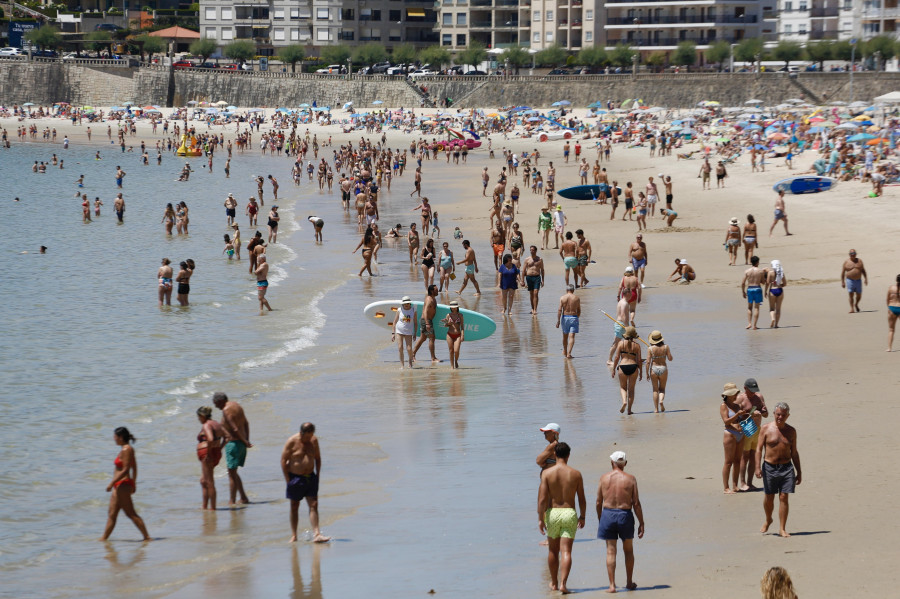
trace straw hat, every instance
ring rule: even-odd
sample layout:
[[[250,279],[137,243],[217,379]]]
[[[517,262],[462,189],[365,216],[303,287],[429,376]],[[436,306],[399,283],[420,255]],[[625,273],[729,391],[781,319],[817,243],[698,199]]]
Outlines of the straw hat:
[[[637,337],[637,332],[636,328],[632,326],[627,326],[623,335],[623,338],[628,339],[633,339]]]
[[[722,394],[723,397],[732,397],[736,395],[740,392],[739,388],[733,383],[725,383]]]
[[[453,300],[449,303],[449,307],[452,308],[459,308],[459,304],[457,300]]]
[[[661,331],[655,330],[651,332],[648,338],[651,344],[658,344],[664,341]]]

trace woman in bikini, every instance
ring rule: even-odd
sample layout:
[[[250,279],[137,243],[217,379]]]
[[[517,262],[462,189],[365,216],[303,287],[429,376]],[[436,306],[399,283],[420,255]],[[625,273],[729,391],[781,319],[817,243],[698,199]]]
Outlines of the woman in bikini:
[[[750,259],[754,254],[754,250],[758,249],[757,232],[757,227],[753,215],[747,214],[747,223],[746,223],[743,230],[743,241],[745,253],[745,265],[748,265]]]
[[[783,289],[787,282],[782,266],[779,260],[771,260],[771,269],[767,269],[766,280],[766,293],[769,299],[770,321],[770,328],[778,328],[781,315],[781,306],[784,298]]]
[[[434,241],[432,238],[428,238],[421,253],[422,261],[421,267],[423,274],[426,291],[433,282],[435,271],[435,254]]]
[[[132,501],[132,495],[136,491],[137,469],[136,458],[131,443],[136,440],[125,427],[119,427],[114,430],[114,441],[122,448],[114,461],[115,467],[115,475],[105,491],[112,493],[109,506],[108,519],[104,533],[100,540],[106,541],[114,529],[119,511],[123,510],[141,532],[145,541],[151,540],[144,523],[140,516],[136,513]]]
[[[514,222],[512,226],[508,244],[514,260],[519,267],[520,265],[520,260],[524,250],[524,238],[517,222]]]
[[[734,383],[726,383],[722,395],[723,402],[720,406],[720,416],[724,424],[723,442],[724,452],[724,464],[722,472],[722,476],[725,494],[734,494],[738,492],[738,482],[743,444],[743,433],[738,422],[749,413],[744,411],[736,401],[738,395],[740,391]],[[729,471],[731,471],[731,486],[729,486]]]
[[[216,510],[216,490],[213,471],[222,458],[222,449],[225,432],[222,424],[212,419],[212,407],[202,406],[197,411],[197,416],[202,428],[197,437],[197,455],[201,465],[202,509]]]
[[[618,370],[622,403],[620,413],[627,411],[628,415],[633,414],[632,407],[634,400],[636,380],[644,378],[641,366],[642,362],[640,345],[635,340],[637,336],[636,327],[628,326],[625,330],[622,341],[617,346],[613,360],[612,378],[616,377],[616,370]]]
[[[158,278],[158,290],[159,304],[161,307],[164,303],[171,306],[171,298],[173,287],[173,283],[172,279],[173,271],[168,258],[163,258],[157,274]]]
[[[180,264],[180,270],[176,276],[177,290],[177,300],[181,306],[189,306],[189,301],[188,297],[190,292],[190,280],[193,270],[187,261],[182,261]]]
[[[889,288],[887,297],[889,333],[888,340],[888,352],[892,351],[892,346],[896,322],[900,316],[900,275],[897,275],[895,284]]]
[[[647,374],[652,386],[652,398],[655,412],[665,412],[664,402],[666,385],[668,376],[667,360],[671,362],[674,358],[660,331],[653,331],[648,338],[650,345],[648,349]]]
[[[178,205],[177,217],[178,216],[177,232],[181,234],[188,234],[189,214],[189,210],[184,201],[181,201]]]
[[[410,225],[410,229],[407,235],[408,243],[410,264],[418,265],[419,232],[416,230],[417,224],[412,222]]]
[[[459,311],[458,300],[452,300],[449,305],[450,311],[448,315],[443,319],[442,324],[447,327],[447,339],[450,357],[451,368],[458,369],[458,359],[462,342],[464,341],[464,320],[462,315]]]
[[[738,250],[741,240],[741,231],[738,219],[735,217],[730,220],[728,229],[726,231],[726,235],[724,244],[730,257],[730,261],[729,265],[735,265],[737,260]]]
[[[165,210],[163,218],[161,222],[165,224],[166,235],[172,235],[172,231],[175,224],[176,218],[175,211],[172,204],[168,203]]]
[[[369,276],[374,276],[371,269],[371,264],[373,252],[376,243],[372,228],[368,226],[365,231],[362,239],[352,253],[356,253],[361,247],[364,264],[357,276],[361,276],[364,271],[368,271]]]

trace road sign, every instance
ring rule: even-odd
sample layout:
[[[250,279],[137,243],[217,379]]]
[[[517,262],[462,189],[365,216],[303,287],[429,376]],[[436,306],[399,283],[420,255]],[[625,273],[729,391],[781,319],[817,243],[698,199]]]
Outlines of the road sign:
[[[857,43],[857,37],[856,39],[855,37],[850,39],[850,44],[855,46]]]

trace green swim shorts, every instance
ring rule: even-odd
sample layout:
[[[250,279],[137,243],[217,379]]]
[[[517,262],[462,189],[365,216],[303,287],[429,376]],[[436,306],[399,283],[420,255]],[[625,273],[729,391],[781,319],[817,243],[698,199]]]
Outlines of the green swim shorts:
[[[247,450],[246,445],[240,441],[229,441],[225,446],[226,465],[229,470],[244,466]]]
[[[550,508],[545,512],[544,519],[548,539],[566,538],[575,538],[578,522],[576,511],[574,508]]]

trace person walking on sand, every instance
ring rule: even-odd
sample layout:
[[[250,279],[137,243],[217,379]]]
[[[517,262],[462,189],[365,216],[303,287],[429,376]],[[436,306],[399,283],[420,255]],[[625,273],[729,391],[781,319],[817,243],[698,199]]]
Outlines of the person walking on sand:
[[[756,452],[756,477],[763,479],[765,497],[764,502],[765,522],[759,532],[766,533],[772,522],[775,495],[779,495],[779,520],[780,526],[779,535],[786,538],[790,536],[785,529],[789,511],[789,496],[802,481],[802,474],[797,444],[797,433],[793,426],[785,424],[791,412],[787,403],[778,402],[774,412],[774,422],[767,423],[761,429]]]
[[[575,336],[579,331],[579,322],[581,311],[581,307],[580,298],[575,295],[575,286],[571,284],[567,286],[567,292],[560,299],[558,311],[556,328],[562,328],[563,356],[568,359],[573,358],[572,352],[575,340]]]
[[[648,338],[650,345],[647,350],[648,356],[646,377],[651,381],[652,389],[652,399],[654,407],[654,412],[665,412],[665,392],[668,375],[667,362],[673,360],[672,352],[664,340],[660,331],[656,330],[651,332]]]
[[[196,413],[202,428],[197,437],[197,445],[196,449],[198,458],[201,464],[201,474],[200,483],[202,491],[202,509],[215,511],[217,496],[214,477],[214,471],[222,457],[222,443],[225,438],[225,431],[220,423],[212,419],[212,408],[207,406],[201,406]]]
[[[635,388],[637,380],[643,378],[641,350],[640,346],[635,340],[638,336],[635,326],[627,326],[625,330],[621,341],[617,345],[612,361],[612,372],[611,377],[615,378],[617,368],[619,372],[620,389],[622,400],[622,405],[619,413],[624,413],[627,407],[627,415],[633,415],[632,408],[635,397]]]
[[[778,328],[781,316],[781,308],[784,297],[784,288],[787,284],[787,280],[782,266],[779,260],[771,260],[771,269],[766,269],[766,282],[765,295],[767,295],[769,300],[770,320],[770,328]]]
[[[634,563],[633,542],[635,532],[634,521],[636,515],[638,522],[637,536],[642,539],[645,528],[642,507],[639,496],[636,478],[624,471],[627,464],[627,457],[624,451],[615,451],[610,457],[612,470],[601,477],[598,489],[596,508],[599,521],[598,538],[605,540],[607,548],[606,560],[607,570],[610,586],[607,592],[613,593],[617,591],[615,581],[617,546],[618,539],[621,539],[626,562],[626,589],[635,590],[638,586],[633,580]]]
[[[542,470],[538,501],[539,530],[542,534],[546,533],[548,540],[548,565],[551,577],[550,590],[558,590],[565,594],[570,593],[566,585],[572,564],[572,550],[577,529],[584,528],[586,516],[586,498],[584,492],[583,478],[580,472],[567,464],[571,450],[567,443],[559,442],[554,449],[557,464]],[[576,514],[575,505],[577,497],[580,516]]]
[[[735,400],[740,391],[734,383],[726,383],[723,388],[722,397],[723,401],[720,407],[720,415],[725,427],[723,436],[724,458],[724,464],[722,472],[722,477],[725,494],[734,494],[738,492],[738,482],[739,478],[744,436],[738,422],[748,415]],[[729,475],[731,479],[731,486],[729,486]]]
[[[419,338],[414,347],[412,353],[413,362],[416,362],[415,357],[420,347],[427,338],[431,357],[432,363],[438,363],[442,360],[437,359],[435,352],[435,334],[433,320],[436,314],[438,289],[436,285],[432,284],[427,287],[427,294],[424,301],[422,310],[421,327]]]
[[[888,339],[888,349],[885,351],[892,352],[893,339],[897,320],[900,315],[900,275],[897,275],[895,284],[889,287],[887,295],[888,317],[889,332]]]
[[[859,304],[863,289],[863,281],[867,287],[868,281],[867,273],[864,266],[863,261],[857,258],[857,254],[855,249],[849,250],[849,258],[845,260],[842,266],[841,279],[842,288],[846,288],[849,294],[850,307],[851,307],[850,313],[859,312],[860,310]]]
[[[319,443],[315,433],[315,425],[309,421],[301,425],[299,432],[288,439],[281,454],[281,467],[286,483],[286,498],[290,500],[290,523],[292,532],[291,543],[296,542],[300,503],[305,498],[308,504],[310,524],[313,530],[313,543],[323,543],[332,539],[321,534],[319,526],[318,501],[317,501],[322,462]]]
[[[639,277],[641,288],[644,288],[644,283],[645,270],[648,260],[648,252],[646,244],[643,240],[642,233],[637,233],[635,242],[629,246],[628,258],[630,259],[635,275]]]
[[[396,311],[395,318],[392,324],[392,342],[396,340],[397,342],[400,359],[401,369],[404,369],[404,344],[407,352],[409,367],[413,368],[414,355],[413,344],[418,328],[418,321],[416,309],[412,305],[412,299],[408,296],[404,296],[401,300],[401,307]]]
[[[738,250],[741,240],[741,230],[739,225],[739,221],[737,217],[732,217],[729,222],[729,225],[726,231],[726,236],[723,245],[725,246],[730,258],[729,266],[735,265],[738,255]]]
[[[762,419],[768,417],[768,410],[755,378],[747,378],[744,384],[744,390],[737,397],[736,401],[744,411],[748,413],[753,420],[757,428],[757,432],[750,436],[745,435],[743,441],[739,480],[739,491],[756,490],[753,484],[753,474],[756,468],[755,461],[755,455]]]
[[[251,503],[244,490],[241,478],[238,473],[238,468],[244,466],[247,449],[254,447],[250,442],[250,430],[249,423],[240,404],[228,398],[224,392],[216,392],[212,399],[214,405],[222,411],[223,415],[221,423],[225,431],[226,442],[225,447],[226,464],[228,469],[230,498],[229,505],[234,507],[238,494],[243,505]]]
[[[783,189],[779,191],[778,196],[775,201],[774,215],[774,219],[770,229],[770,238],[772,235],[775,227],[780,220],[782,219],[786,235],[792,235],[788,229],[788,217],[786,213],[785,201],[784,200],[785,191]]]
[[[475,288],[475,296],[480,296],[480,289],[475,276],[479,271],[475,254],[474,249],[472,249],[469,240],[463,240],[462,243],[465,253],[464,258],[455,264],[465,264],[465,275],[461,286],[457,293],[460,296],[470,280],[473,284]]]
[[[711,190],[710,177],[712,169],[707,156],[701,166],[700,171],[697,178],[702,178],[702,190]]]
[[[119,511],[124,511],[126,515],[135,525],[141,533],[145,542],[152,540],[148,533],[143,520],[137,513],[133,505],[132,496],[136,491],[136,483],[138,474],[135,453],[131,445],[136,440],[126,427],[117,427],[114,432],[114,441],[122,448],[114,461],[115,469],[115,475],[105,491],[112,494],[110,499],[107,522],[103,535],[100,540],[107,541],[116,524]]]
[[[762,286],[766,283],[767,277],[767,271],[758,268],[759,262],[759,256],[753,256],[751,259],[751,267],[745,271],[744,276],[741,283],[742,295],[747,301],[748,309],[747,307],[748,322],[746,329],[758,330],[757,324],[764,293]]]

